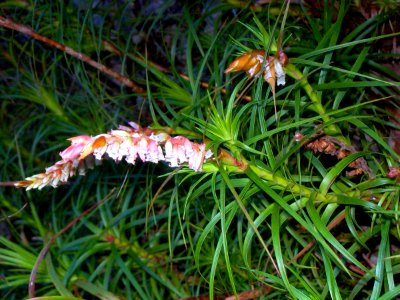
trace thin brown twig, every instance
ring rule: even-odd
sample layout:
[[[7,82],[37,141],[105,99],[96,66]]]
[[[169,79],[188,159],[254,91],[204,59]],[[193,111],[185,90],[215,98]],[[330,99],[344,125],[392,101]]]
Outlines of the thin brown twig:
[[[0,222],[2,222],[6,220],[9,220],[13,218],[18,214],[24,210],[28,204],[29,203],[25,203],[19,210],[10,215],[5,216],[5,217],[0,219]]]
[[[63,234],[86,215],[96,208],[103,204],[110,199],[115,189],[112,189],[108,195],[103,199],[99,202],[94,204],[70,222],[62,229],[58,233],[51,237],[51,238],[43,248],[39,254],[30,275],[29,282],[28,290],[29,294],[29,298],[35,298],[35,284],[38,270],[41,263],[45,257],[49,250],[51,245],[57,240],[57,238]]]
[[[78,52],[71,48],[48,38],[39,34],[29,27],[25,25],[16,23],[10,19],[0,16],[0,26],[15,30],[24,34],[28,35],[33,38],[37,40],[47,44],[60,50],[88,64],[97,69],[101,72],[115,79],[125,85],[131,88],[134,92],[139,93],[143,93],[146,91],[137,84],[128,78],[98,62],[97,62],[88,56],[82,53]]]
[[[19,181],[9,181],[5,182],[0,182],[0,187],[15,187],[15,184]]]
[[[145,227],[147,228],[148,222],[149,217],[152,209],[157,198],[169,181],[179,172],[181,168],[178,168],[175,170],[170,174],[168,176],[163,182],[156,192],[151,201],[147,210],[146,219],[146,223]]]
[[[315,246],[316,240],[315,240],[311,242],[306,246],[295,256],[288,262],[287,266],[289,266],[293,263],[295,262],[301,257],[307,253],[307,251],[311,249],[314,244]],[[345,212],[343,212],[337,216],[332,222],[328,224],[327,228],[329,231],[338,225],[344,220],[345,216]]]
[[[107,50],[117,55],[121,55],[121,53],[113,43],[109,41],[103,41],[103,44]],[[171,71],[167,68],[161,65],[151,61],[147,60],[145,61],[148,65],[153,67],[164,73],[171,73]],[[244,95],[240,95],[238,98],[240,97],[246,101],[250,102],[252,100],[251,96]],[[207,89],[210,87],[208,83],[203,81],[200,82],[200,87]],[[178,73],[179,76],[183,79],[187,81],[191,80],[190,79],[186,74],[182,73]],[[143,62],[143,58],[133,53],[130,53],[130,55]],[[223,95],[227,94],[227,90],[225,88],[221,88],[220,90]]]

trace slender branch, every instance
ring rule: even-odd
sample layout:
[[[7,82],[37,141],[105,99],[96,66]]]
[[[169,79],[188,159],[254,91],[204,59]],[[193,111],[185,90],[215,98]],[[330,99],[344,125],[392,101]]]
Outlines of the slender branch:
[[[66,232],[75,224],[79,221],[86,215],[96,208],[103,204],[110,199],[113,194],[115,189],[112,189],[108,195],[103,199],[99,202],[94,204],[70,222],[62,229],[58,233],[51,237],[51,238],[41,251],[38,256],[34,266],[32,269],[29,280],[29,285],[28,289],[29,293],[29,298],[35,297],[35,286],[37,274],[39,267],[49,250],[51,245],[57,240],[57,238]]]
[[[120,56],[121,52],[112,42],[108,41],[103,41],[104,48],[111,52],[115,54]],[[166,73],[172,73],[168,68],[154,62],[150,61],[146,59],[146,63],[150,66],[155,68],[161,72]],[[200,81],[199,86],[205,89],[209,89],[210,85],[206,82],[204,81]],[[238,98],[242,99],[249,102],[252,100],[252,97],[247,95],[240,95]],[[179,76],[183,79],[187,81],[191,80],[190,79],[187,74],[182,73],[178,73]],[[143,58],[133,53],[130,53],[134,58],[143,62],[145,61]],[[225,95],[229,92],[224,88],[220,88],[220,92]]]
[[[54,41],[46,37],[41,35],[34,31],[29,27],[25,25],[16,23],[10,19],[0,16],[0,26],[15,30],[22,33],[30,36],[35,39],[58,49],[86,63],[97,69],[101,72],[115,79],[125,85],[131,88],[134,92],[139,93],[143,93],[146,91],[137,84],[128,78],[102,64],[95,61],[88,56],[82,53],[78,52],[73,49],[69,47]]]
[[[17,181],[8,181],[6,182],[0,182],[0,187],[15,187],[15,183],[16,185]]]
[[[316,243],[316,240],[314,240],[308,244],[289,261],[286,266],[288,267],[289,266],[294,263],[300,258],[304,256]],[[329,231],[331,230],[338,225],[344,220],[345,216],[345,212],[342,212],[331,222],[328,224],[327,228]]]
[[[21,212],[27,207],[28,203],[25,203],[19,210],[10,215],[3,217],[5,218],[0,218],[0,223],[13,218]]]
[[[324,195],[314,190],[304,186],[296,183],[278,175],[264,169],[262,169],[251,163],[248,164],[249,168],[254,172],[261,178],[268,181],[280,186],[297,195],[309,198],[314,196],[315,201],[328,202],[337,202],[337,198],[336,195],[328,194],[330,195]]]
[[[315,190],[287,179],[271,171],[259,167],[255,164],[253,162],[249,162],[242,156],[236,160],[228,151],[220,151],[218,158],[221,163],[226,167],[229,172],[246,173],[246,170],[250,170],[256,174],[260,178],[267,181],[279,186],[296,195],[308,198],[313,198],[317,202],[335,203],[338,202],[338,198],[336,195],[332,194],[325,195]],[[358,195],[352,194],[348,196],[356,196]]]

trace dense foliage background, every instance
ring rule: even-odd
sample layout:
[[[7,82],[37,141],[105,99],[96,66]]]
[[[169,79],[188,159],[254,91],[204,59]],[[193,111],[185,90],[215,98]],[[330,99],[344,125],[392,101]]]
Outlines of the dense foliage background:
[[[21,26],[13,30],[2,25],[0,29],[0,82],[1,86],[0,159],[0,208],[0,288],[2,299],[33,299],[34,295],[43,299],[236,299],[342,299],[391,299],[400,294],[399,276],[400,268],[399,176],[400,130],[399,48],[398,44],[400,3],[396,0],[376,1],[291,1],[289,6],[283,1],[195,1],[191,4],[177,1],[77,1],[5,1],[0,4],[1,17]],[[59,159],[58,153],[68,146],[67,138],[84,134],[97,135],[129,121],[186,136],[197,141],[206,141],[216,158],[205,164],[201,173],[183,168],[173,169],[165,164],[104,162],[85,176],[78,176],[60,188],[28,191],[13,188],[10,183],[41,172]],[[276,87],[277,112],[275,116],[272,86],[260,78],[250,78],[243,72],[224,75],[224,70],[239,55],[254,49],[264,49],[271,57],[281,47],[290,60],[286,68],[286,86]],[[104,67],[132,80],[134,86],[127,86],[123,78],[109,76]],[[39,40],[23,31],[23,25],[49,40]],[[70,55],[69,50],[55,43],[66,46],[87,57]],[[35,286],[28,289],[31,274],[36,275]],[[44,257],[39,254],[46,246],[50,248]],[[96,69],[88,60],[101,64]]]

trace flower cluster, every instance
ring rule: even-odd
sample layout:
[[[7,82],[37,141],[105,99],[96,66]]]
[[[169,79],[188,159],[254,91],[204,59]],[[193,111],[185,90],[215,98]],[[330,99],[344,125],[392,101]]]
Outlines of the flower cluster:
[[[246,71],[249,77],[258,77],[263,74],[264,80],[268,82],[271,86],[275,86],[275,82],[277,81],[277,85],[285,85],[285,73],[283,67],[288,63],[288,59],[282,50],[279,51],[277,57],[273,56],[266,56],[265,51],[263,50],[253,50],[242,55],[233,61],[224,72],[226,73],[233,72],[242,71]]]
[[[61,183],[67,182],[69,178],[77,173],[84,175],[86,170],[93,167],[94,162],[102,160],[104,158],[110,158],[117,162],[124,160],[133,165],[138,158],[144,162],[150,162],[157,163],[160,161],[168,162],[171,167],[176,167],[187,163],[188,167],[196,171],[201,171],[203,163],[212,156],[212,152],[206,149],[205,144],[199,144],[191,141],[184,137],[180,136],[172,137],[164,132],[159,132],[149,129],[143,129],[134,123],[129,123],[131,127],[119,126],[118,130],[112,130],[106,134],[100,134],[93,137],[85,135],[70,138],[71,144],[68,148],[60,152],[61,160],[45,170],[45,173],[35,175],[15,183],[15,187],[25,187],[28,189],[41,189],[46,186],[51,186],[56,187]]]

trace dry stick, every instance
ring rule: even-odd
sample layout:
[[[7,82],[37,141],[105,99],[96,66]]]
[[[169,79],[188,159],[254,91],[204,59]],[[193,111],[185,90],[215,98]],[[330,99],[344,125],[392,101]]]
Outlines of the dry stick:
[[[307,252],[316,242],[315,240],[311,242],[300,251],[296,256],[291,259],[287,265],[288,266],[295,262]],[[337,218],[333,220],[330,224],[328,224],[327,228],[329,231],[341,223],[345,217],[345,212],[340,213]]]
[[[145,228],[147,228],[148,222],[148,220],[150,216],[151,211],[157,198],[167,184],[178,172],[182,168],[178,168],[175,170],[170,174],[168,176],[163,182],[156,192],[151,201],[148,208],[146,216],[146,221]]]
[[[9,181],[5,182],[0,182],[0,186],[3,187],[15,187],[15,184],[19,182],[17,181]]]
[[[69,47],[54,41],[35,32],[29,27],[25,25],[16,23],[11,20],[4,17],[0,15],[0,26],[15,30],[25,34],[37,40],[47,44],[60,50],[90,65],[120,82],[129,87],[136,93],[143,93],[146,91],[144,89],[130,79],[95,61],[88,56],[84,54],[80,53]]]
[[[104,44],[105,48],[117,55],[121,55],[121,53],[113,43],[109,41],[103,41],[103,46]],[[163,66],[153,62],[146,60],[147,64],[157,69],[161,72],[166,73],[171,73],[171,71],[167,68]],[[237,98],[239,98],[240,97],[246,101],[250,102],[252,99],[251,97],[246,95],[242,95],[243,93]],[[182,73],[178,73],[179,76],[183,79],[187,81],[191,80],[190,79],[186,74]],[[209,84],[206,82],[200,82],[200,86],[205,89],[209,89]],[[140,57],[139,56],[132,53],[130,53],[132,56],[141,61],[145,61]],[[227,94],[227,90],[225,88],[221,88],[220,90],[222,94]]]
[[[55,242],[57,238],[67,231],[75,224],[94,209],[103,204],[110,199],[115,189],[112,189],[108,195],[103,199],[99,202],[94,204],[69,223],[55,235],[51,237],[51,238],[41,251],[30,274],[28,292],[29,290],[29,298],[35,298],[35,285],[37,273],[40,266],[40,264],[49,250],[51,245]]]
[[[18,214],[24,210],[28,204],[29,203],[25,203],[19,210],[10,215],[6,216],[5,217],[0,219],[0,222],[2,222],[6,220],[9,220],[13,218]]]

